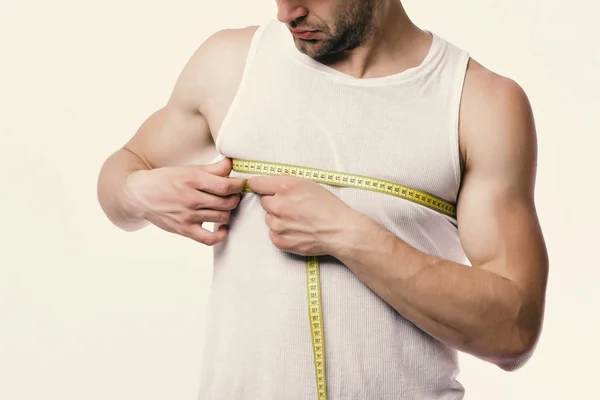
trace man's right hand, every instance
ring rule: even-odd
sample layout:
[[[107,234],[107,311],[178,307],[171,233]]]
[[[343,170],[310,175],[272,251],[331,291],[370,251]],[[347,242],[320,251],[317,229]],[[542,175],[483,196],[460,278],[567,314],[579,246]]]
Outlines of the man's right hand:
[[[258,26],[239,29],[224,29],[210,36],[194,53],[183,68],[165,105],[150,115],[141,125],[133,136],[104,162],[98,177],[97,192],[98,200],[105,214],[114,225],[128,232],[138,230],[151,223],[166,231],[177,233],[208,245],[213,245],[226,239],[227,227],[222,225],[215,233],[202,228],[203,222],[227,223],[232,209],[237,206],[245,181],[241,179],[226,178],[232,169],[231,160],[227,159],[213,165],[206,165],[218,152],[216,146],[217,135],[213,136],[212,129],[219,131],[227,106],[231,104],[240,83],[251,42]]]
[[[227,227],[232,211],[239,203],[246,180],[241,178],[228,178],[229,173],[232,169],[232,162],[228,157],[214,164],[195,166],[164,167],[150,170],[141,170],[133,172],[127,177],[125,189],[130,206],[136,210],[136,214],[163,230],[185,236],[204,244],[211,246],[224,241],[227,236]],[[214,233],[201,226],[206,222],[223,224]]]

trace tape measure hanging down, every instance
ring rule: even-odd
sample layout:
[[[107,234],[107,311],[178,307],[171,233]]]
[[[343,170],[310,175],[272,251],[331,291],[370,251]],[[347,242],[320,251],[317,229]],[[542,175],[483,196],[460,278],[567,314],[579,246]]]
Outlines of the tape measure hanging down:
[[[434,195],[400,184],[366,176],[280,163],[233,159],[233,172],[267,175],[288,175],[312,180],[318,183],[344,187],[351,187],[383,193],[411,201],[456,219],[456,209],[455,205]],[[324,330],[321,300],[321,291],[318,256],[306,257],[307,285],[309,319],[312,341],[318,400],[327,400],[327,391],[325,361],[325,353]],[[253,192],[246,184],[244,191]]]

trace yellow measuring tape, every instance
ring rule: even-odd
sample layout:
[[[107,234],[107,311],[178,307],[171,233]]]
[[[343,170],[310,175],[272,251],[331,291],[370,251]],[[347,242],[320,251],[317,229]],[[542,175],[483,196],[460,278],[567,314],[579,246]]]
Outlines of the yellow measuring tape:
[[[288,175],[312,180],[318,183],[344,187],[351,187],[373,191],[391,195],[411,201],[456,219],[456,208],[454,204],[431,194],[403,185],[385,180],[359,175],[301,166],[269,162],[233,159],[233,170],[240,173],[268,175]],[[327,391],[325,361],[325,347],[320,285],[319,264],[317,256],[311,256],[306,259],[307,271],[307,282],[309,321],[311,331],[318,400],[327,400]],[[244,191],[253,192],[246,184]]]

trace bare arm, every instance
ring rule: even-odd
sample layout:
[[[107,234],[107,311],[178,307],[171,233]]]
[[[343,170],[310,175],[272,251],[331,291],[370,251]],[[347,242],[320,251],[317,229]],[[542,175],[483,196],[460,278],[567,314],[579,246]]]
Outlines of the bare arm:
[[[345,245],[333,254],[343,262],[364,282],[405,317],[431,335],[451,346],[493,363],[506,370],[513,370],[521,366],[531,355],[539,336],[542,324],[548,265],[547,253],[535,209],[534,197],[537,151],[535,127],[529,103],[521,88],[511,81],[476,67],[475,71],[467,76],[463,104],[464,116],[461,120],[461,131],[466,144],[466,170],[457,207],[459,234],[464,249],[473,267],[463,265],[424,254],[411,247],[372,221],[364,218],[356,225],[355,232],[347,232]],[[362,241],[356,242],[352,237],[360,237]]]
[[[114,224],[127,231],[139,229],[147,225],[148,221],[143,218],[142,211],[136,204],[127,182],[133,172],[155,169],[165,166],[184,164],[186,160],[194,159],[201,163],[209,161],[208,156],[211,152],[210,132],[202,115],[181,109],[176,106],[169,104],[153,114],[145,121],[131,140],[107,159],[101,170],[98,181],[98,198],[101,206],[108,217]],[[167,142],[169,137],[174,137],[169,146],[161,147],[160,142]]]
[[[209,163],[217,154],[207,120],[203,114],[203,110],[210,102],[210,96],[217,88],[214,82],[233,69],[231,64],[245,55],[239,50],[245,46],[249,35],[241,30],[225,30],[216,33],[206,40],[188,61],[177,80],[170,98],[165,106],[151,115],[140,127],[133,137],[120,149],[110,156],[103,165],[98,180],[98,198],[101,206],[110,220],[116,225],[126,230],[136,230],[148,224],[148,219],[138,200],[132,191],[133,187],[131,180],[142,172],[167,167]],[[223,173],[219,170],[214,173],[222,176],[227,174],[226,167]],[[230,194],[230,190],[222,193]]]

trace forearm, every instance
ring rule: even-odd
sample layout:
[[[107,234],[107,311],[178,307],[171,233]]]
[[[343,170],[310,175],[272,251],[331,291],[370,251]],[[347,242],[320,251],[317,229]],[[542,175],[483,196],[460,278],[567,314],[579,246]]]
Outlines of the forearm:
[[[429,334],[450,346],[508,368],[528,351],[536,335],[536,322],[538,317],[532,310],[536,308],[527,303],[527,298],[513,282],[483,269],[468,266],[426,255],[416,250],[373,222],[362,219],[362,226],[349,235],[344,242],[350,245],[339,246],[334,255],[349,268],[361,280],[402,315]]]
[[[97,190],[98,200],[105,213],[112,223],[124,230],[131,231],[140,229],[148,224],[142,217],[139,211],[134,205],[128,192],[127,183],[127,178],[132,172],[149,169],[145,163],[132,153],[125,149],[121,149],[109,157],[103,165],[99,175]]]

